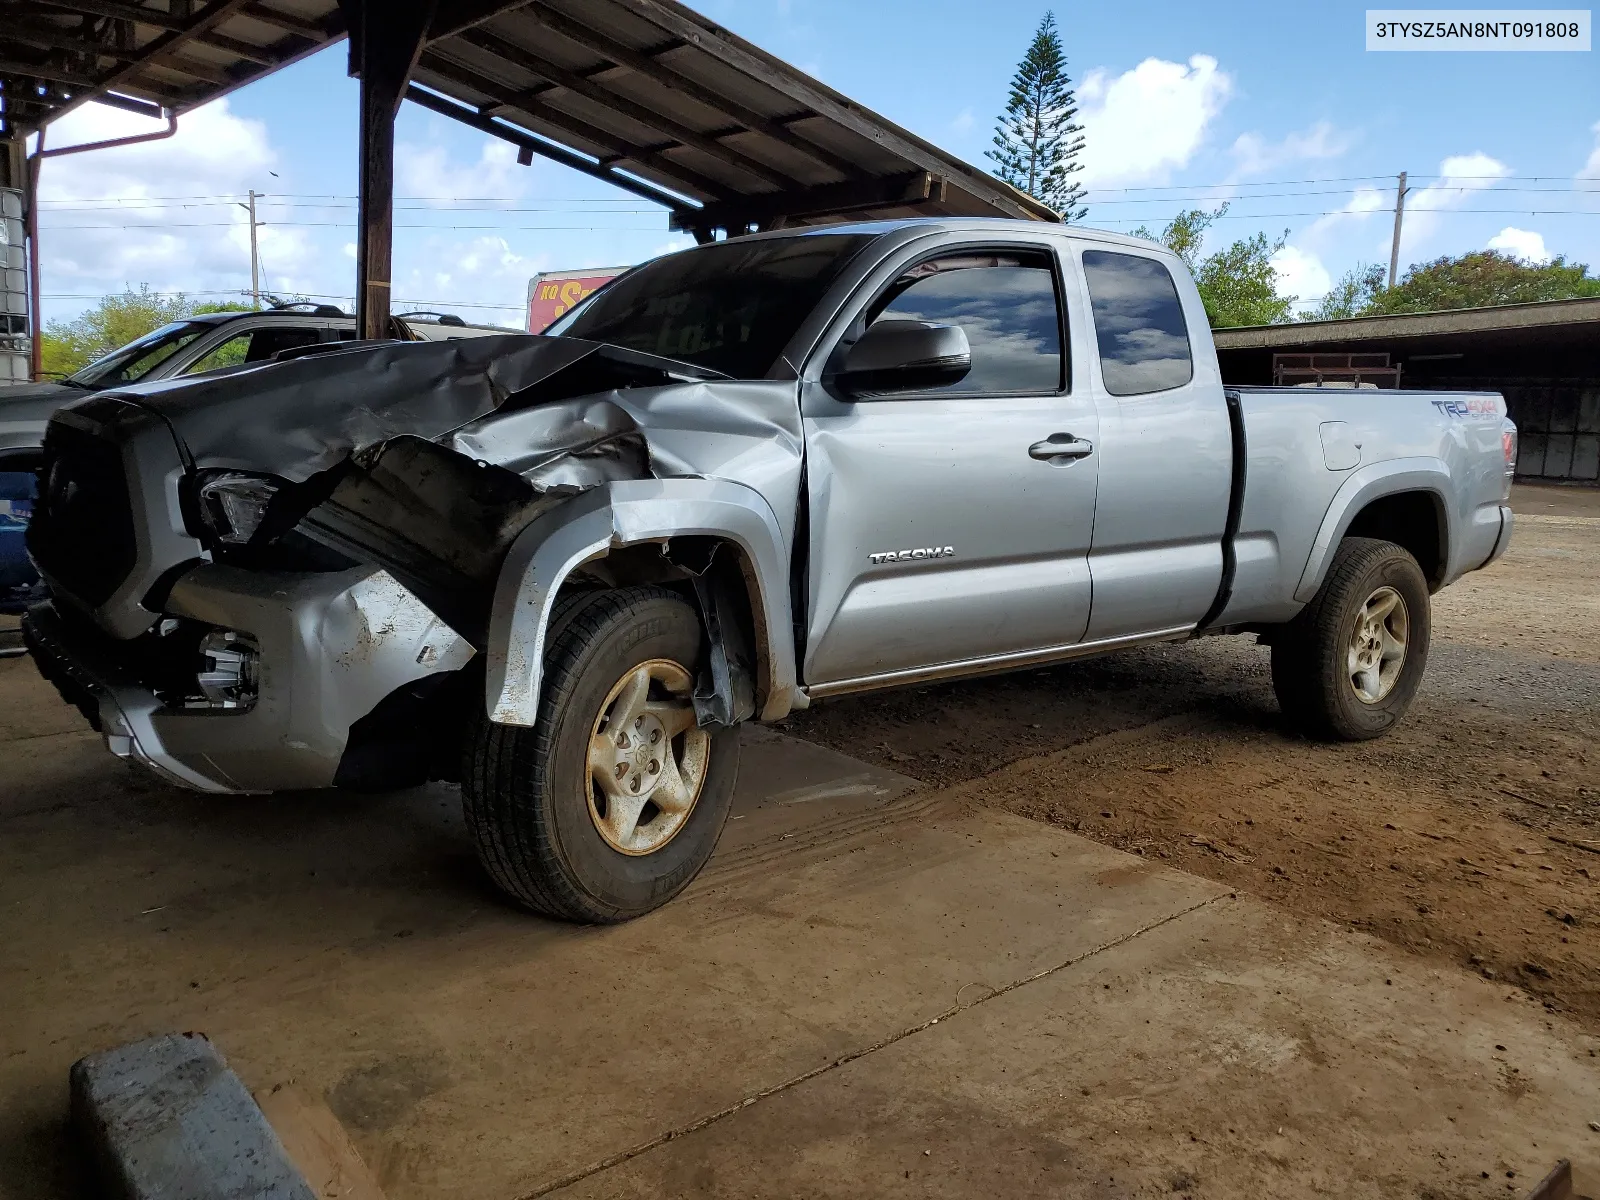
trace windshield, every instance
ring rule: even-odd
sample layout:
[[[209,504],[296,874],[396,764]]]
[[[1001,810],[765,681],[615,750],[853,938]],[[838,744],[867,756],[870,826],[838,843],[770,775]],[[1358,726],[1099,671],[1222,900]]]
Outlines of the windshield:
[[[719,243],[656,260],[604,287],[546,333],[605,342],[695,364],[737,379],[763,379],[836,276],[872,235],[808,235],[764,241]]]
[[[176,322],[157,329],[108,354],[67,378],[65,382],[83,387],[104,388],[139,381],[181,349],[213,327],[207,323],[189,322]]]

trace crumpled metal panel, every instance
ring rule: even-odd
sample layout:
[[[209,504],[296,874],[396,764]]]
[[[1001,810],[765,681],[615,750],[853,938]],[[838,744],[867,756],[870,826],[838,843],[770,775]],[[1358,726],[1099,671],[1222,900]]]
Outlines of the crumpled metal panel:
[[[624,382],[663,382],[704,377],[706,372],[690,365],[577,339],[519,334],[427,343],[359,343],[284,361],[123,389],[114,393],[161,415],[197,467],[269,473],[298,483],[339,463],[353,453],[404,433],[434,439],[508,404],[540,402],[539,387],[578,367],[573,385],[591,391]]]
[[[451,434],[449,444],[462,455],[514,469],[538,489],[566,485],[584,489],[623,479],[697,476],[742,482],[765,495],[785,531],[794,526],[804,441],[795,383],[788,381],[736,381],[717,379],[666,386],[616,389],[515,412],[495,412],[472,422]]]

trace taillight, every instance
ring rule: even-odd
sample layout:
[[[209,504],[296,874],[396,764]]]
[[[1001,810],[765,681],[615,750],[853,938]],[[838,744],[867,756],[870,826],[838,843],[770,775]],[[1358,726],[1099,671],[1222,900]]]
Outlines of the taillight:
[[[1502,502],[1509,500],[1516,467],[1518,447],[1518,437],[1516,429],[1508,424],[1502,431],[1502,443],[1504,459],[1504,478]]]

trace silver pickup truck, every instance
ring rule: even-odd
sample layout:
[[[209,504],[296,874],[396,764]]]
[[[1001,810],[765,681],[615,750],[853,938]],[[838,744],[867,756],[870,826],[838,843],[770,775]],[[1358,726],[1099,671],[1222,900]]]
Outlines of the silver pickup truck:
[[[657,907],[686,885],[711,855],[732,799],[743,720],[774,721],[823,697],[1036,665],[1210,633],[1254,633],[1270,646],[1276,695],[1295,725],[1323,738],[1368,739],[1397,722],[1418,692],[1429,645],[1430,593],[1493,561],[1508,545],[1515,432],[1498,395],[1224,387],[1198,294],[1177,258],[1150,243],[1072,227],[937,218],[745,236],[658,259],[623,275],[563,318],[549,335],[327,347],[284,361],[103,392],[60,411],[50,425],[30,550],[54,597],[27,613],[24,634],[41,671],[101,729],[111,750],[186,786],[222,793],[457,780],[486,870],[529,908],[578,921],[618,921]]]

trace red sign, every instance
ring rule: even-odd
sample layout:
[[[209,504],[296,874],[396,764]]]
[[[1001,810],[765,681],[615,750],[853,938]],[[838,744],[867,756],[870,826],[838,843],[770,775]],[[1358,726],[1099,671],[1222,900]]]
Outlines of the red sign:
[[[527,330],[531,333],[540,333],[581,300],[622,272],[625,268],[579,271],[549,272],[536,276],[530,283],[528,296]]]

